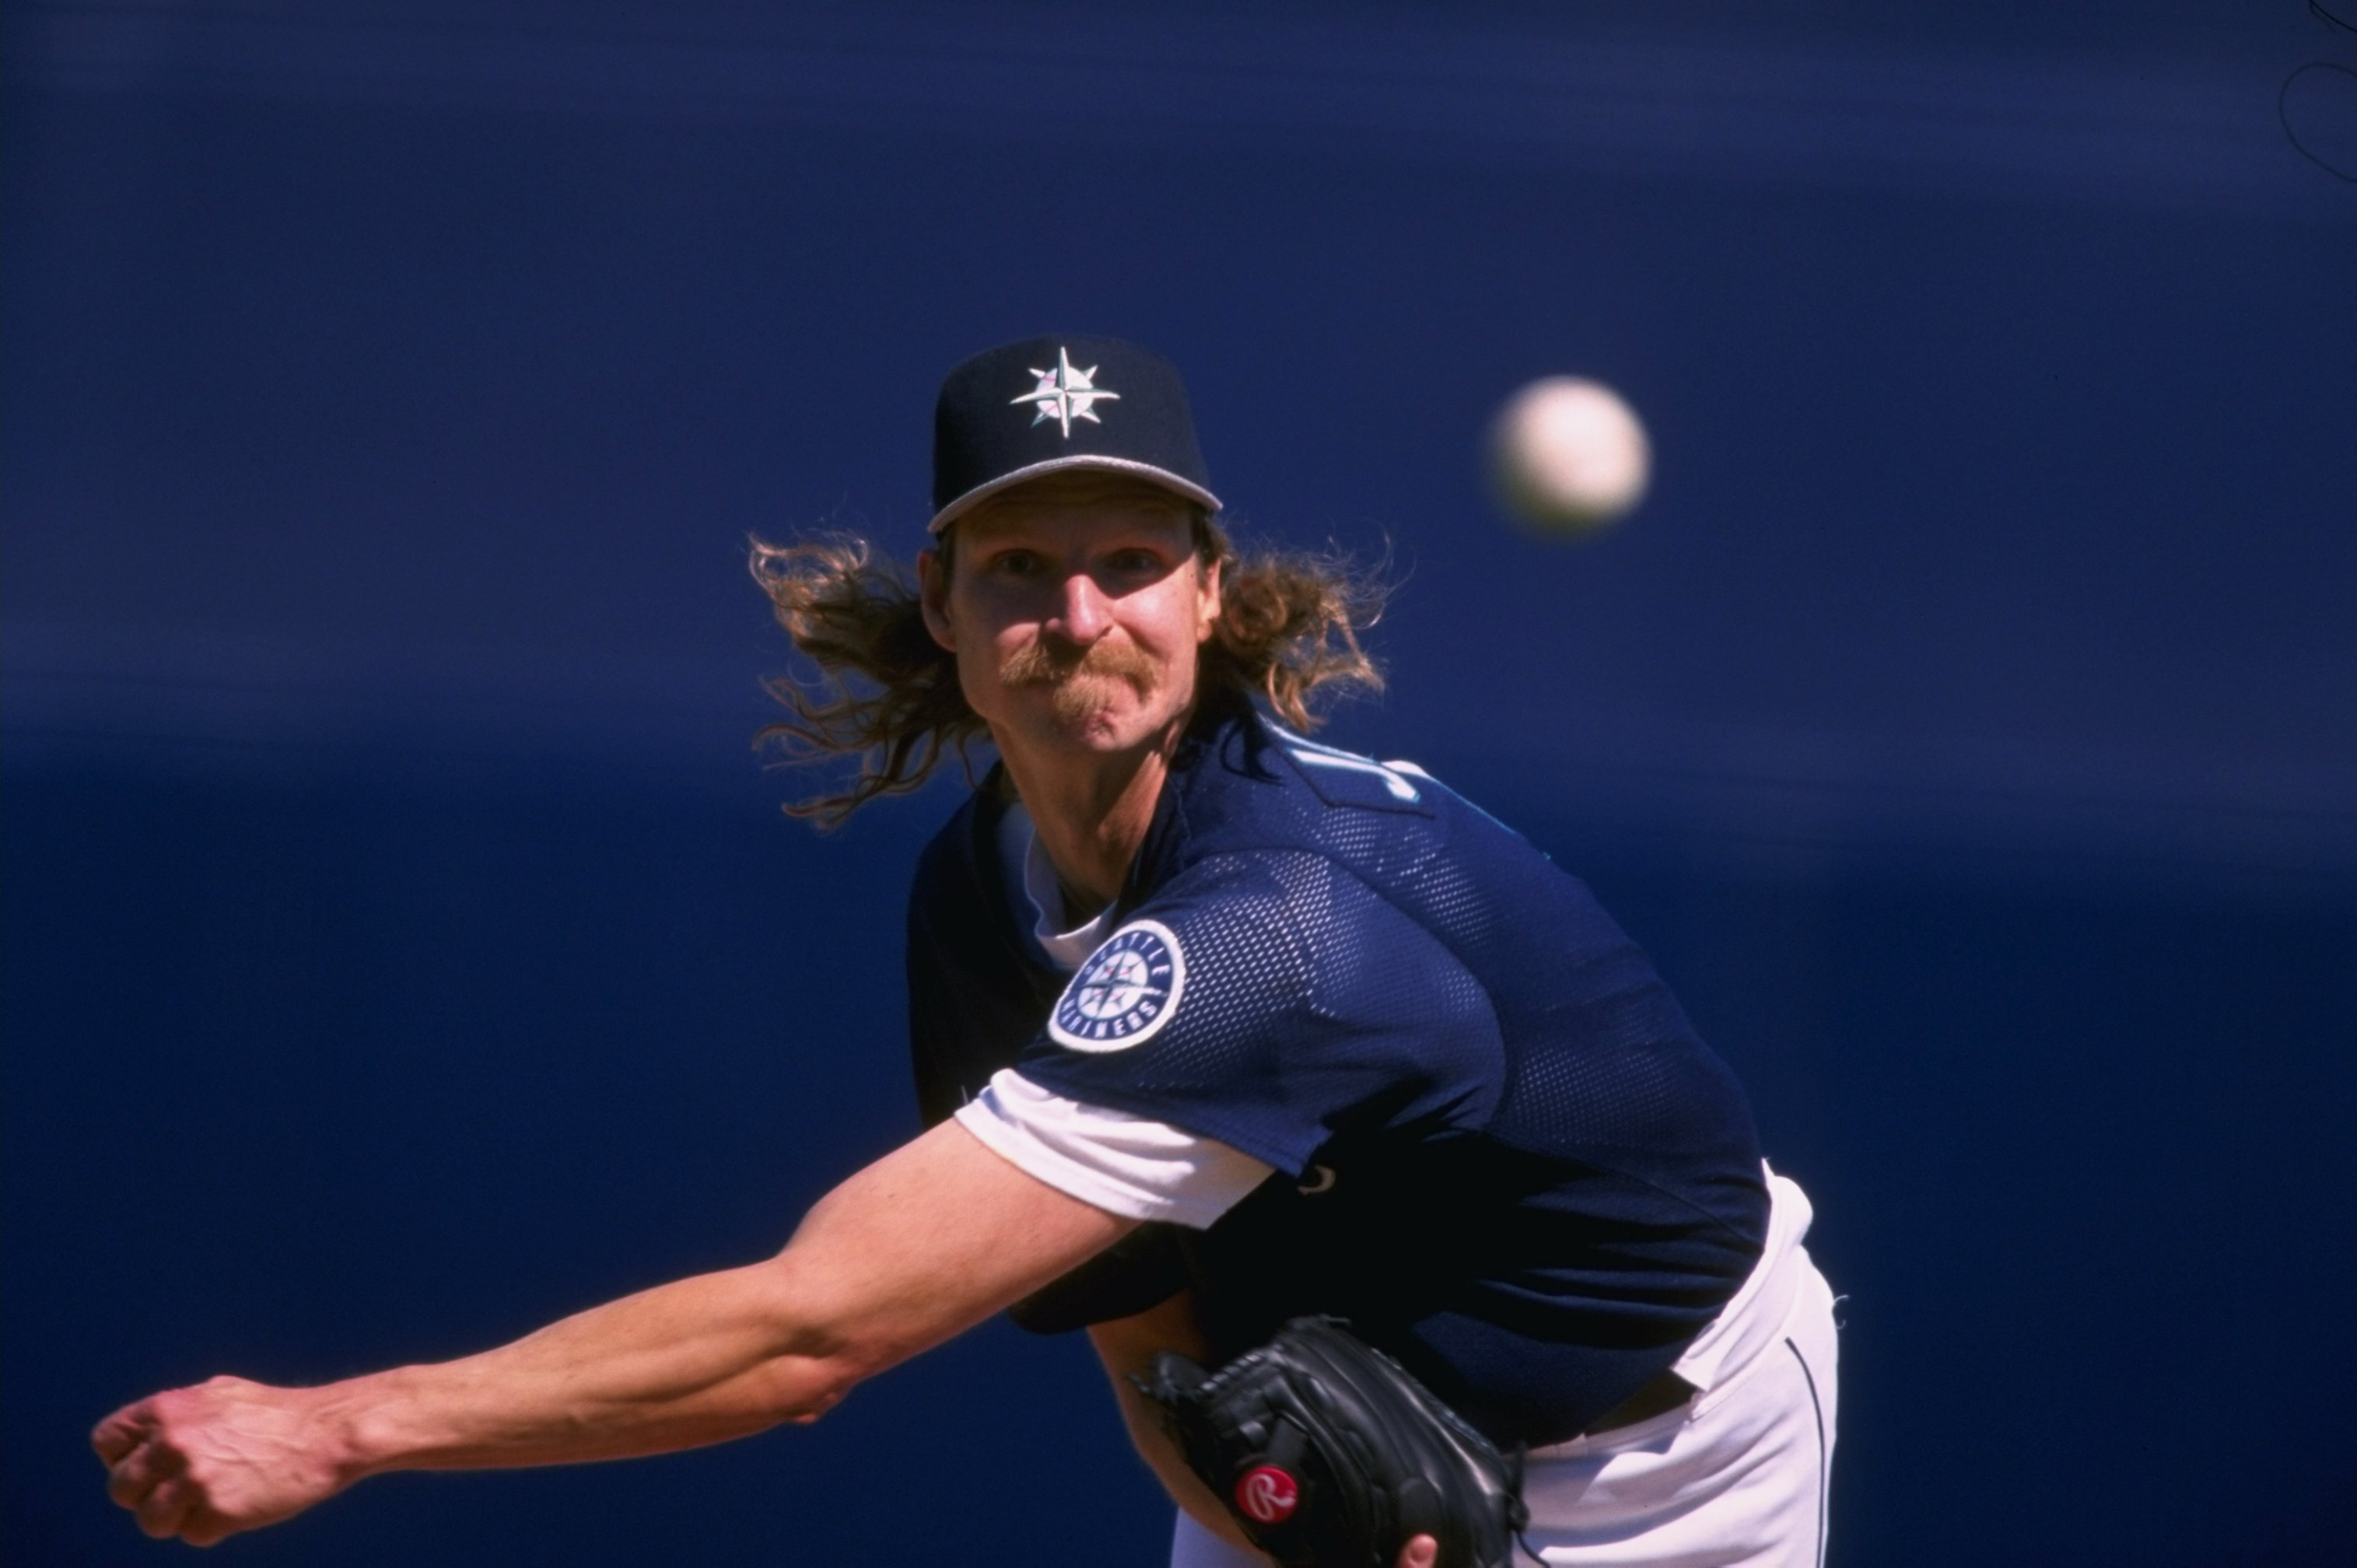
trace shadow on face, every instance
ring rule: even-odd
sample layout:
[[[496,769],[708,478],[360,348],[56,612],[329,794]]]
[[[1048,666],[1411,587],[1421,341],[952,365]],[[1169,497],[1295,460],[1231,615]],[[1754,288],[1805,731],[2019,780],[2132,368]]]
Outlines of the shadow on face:
[[[1014,487],[981,503],[944,531],[932,549],[947,584],[955,586],[958,560],[992,535],[1028,526],[1070,532],[1123,522],[1166,528],[1175,522],[1186,532],[1187,547],[1202,567],[1217,558],[1218,550],[1208,515],[1199,505],[1153,483],[1114,471],[1082,469],[1049,474]]]
[[[939,642],[956,652],[967,700],[995,729],[1039,727],[1071,739],[1085,734],[1093,746],[1131,743],[1178,717],[1191,700],[1198,651],[1219,613],[1218,570],[1205,519],[1196,505],[1160,488],[1120,474],[1076,472],[1044,477],[994,498],[950,525],[925,572],[928,622]]]

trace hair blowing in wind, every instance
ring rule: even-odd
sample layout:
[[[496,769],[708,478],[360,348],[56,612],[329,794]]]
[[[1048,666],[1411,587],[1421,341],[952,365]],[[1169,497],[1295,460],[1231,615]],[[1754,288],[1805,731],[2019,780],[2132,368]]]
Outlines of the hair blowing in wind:
[[[833,828],[873,799],[918,789],[952,751],[960,755],[985,728],[961,692],[954,656],[935,643],[926,628],[914,575],[855,536],[835,535],[783,544],[754,542],[748,564],[805,667],[764,683],[787,714],[756,736],[790,765],[814,766],[856,757],[856,771],[838,787],[785,804],[787,813]],[[1238,551],[1216,522],[1200,516],[1195,527],[1198,562],[1221,564],[1222,610],[1213,639],[1203,650],[1200,689],[1206,700],[1221,693],[1260,700],[1279,721],[1305,732],[1320,723],[1316,708],[1338,693],[1381,691],[1383,676],[1361,645],[1361,634],[1378,618],[1388,591],[1377,572],[1361,569],[1340,554],[1277,550]]]

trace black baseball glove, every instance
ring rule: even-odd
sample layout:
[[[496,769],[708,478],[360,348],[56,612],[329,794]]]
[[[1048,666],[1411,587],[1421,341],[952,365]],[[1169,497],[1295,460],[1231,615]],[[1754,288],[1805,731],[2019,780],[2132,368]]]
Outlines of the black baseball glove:
[[[1172,1352],[1157,1357],[1151,1380],[1132,1380],[1162,1410],[1164,1423],[1193,1471],[1223,1500],[1254,1544],[1286,1568],[1393,1568],[1408,1539],[1427,1532],[1439,1541],[1438,1568],[1507,1568],[1528,1514],[1520,1498],[1521,1455],[1506,1457],[1389,1357],[1356,1339],[1336,1318],[1301,1316],[1268,1341],[1212,1373]]]

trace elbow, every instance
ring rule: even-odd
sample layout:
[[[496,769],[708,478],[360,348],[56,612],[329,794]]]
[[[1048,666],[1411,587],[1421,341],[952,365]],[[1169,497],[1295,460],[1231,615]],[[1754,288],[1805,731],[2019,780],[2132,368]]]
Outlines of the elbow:
[[[763,1426],[813,1423],[843,1402],[871,1372],[856,1356],[803,1346],[771,1356],[752,1373],[752,1402]]]
[[[790,1278],[780,1282],[770,1353],[756,1375],[759,1380],[759,1402],[774,1423],[812,1424],[842,1402],[860,1383],[908,1357],[909,1349],[896,1343],[887,1328],[855,1313],[830,1311],[824,1294],[795,1286]]]
[[[811,1379],[804,1369],[796,1369],[794,1375],[783,1380],[792,1385],[780,1390],[769,1403],[774,1424],[811,1425],[816,1423],[847,1397],[859,1380],[849,1377]]]

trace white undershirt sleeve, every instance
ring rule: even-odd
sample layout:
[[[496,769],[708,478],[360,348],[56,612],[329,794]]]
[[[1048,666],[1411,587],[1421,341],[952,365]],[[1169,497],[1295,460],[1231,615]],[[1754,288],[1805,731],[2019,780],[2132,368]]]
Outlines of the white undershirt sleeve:
[[[997,1071],[980,1095],[955,1112],[957,1120],[986,1145],[1033,1177],[1092,1206],[1130,1219],[1172,1222],[1204,1230],[1265,1179],[1275,1167],[1227,1145],[1161,1122],[1065,1099],[1030,1082],[1010,1069]]]

